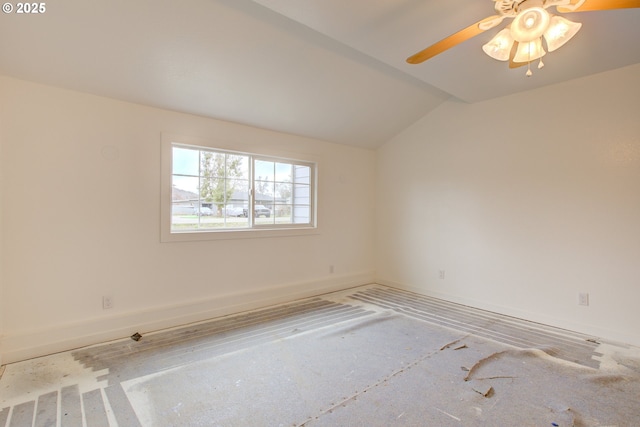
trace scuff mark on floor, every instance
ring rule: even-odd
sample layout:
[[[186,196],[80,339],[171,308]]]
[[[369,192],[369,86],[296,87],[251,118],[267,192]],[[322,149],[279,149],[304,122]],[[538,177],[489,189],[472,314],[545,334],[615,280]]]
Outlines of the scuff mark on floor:
[[[438,408],[434,407],[434,409],[435,409],[441,413],[457,421],[462,421],[461,419],[449,413]]]

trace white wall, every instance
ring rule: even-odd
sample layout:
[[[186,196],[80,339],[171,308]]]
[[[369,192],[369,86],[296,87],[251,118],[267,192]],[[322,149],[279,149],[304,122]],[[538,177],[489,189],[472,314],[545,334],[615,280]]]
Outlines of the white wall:
[[[104,340],[160,328],[357,285],[373,282],[374,260],[375,152],[127,103],[8,78],[0,77],[2,187],[1,192],[2,271],[0,276],[4,329],[0,352],[6,362]],[[249,146],[271,147],[279,152],[304,153],[319,159],[319,234],[310,236],[175,243],[160,243],[160,163],[161,131]],[[113,294],[116,308],[102,310],[102,295]],[[335,274],[330,274],[329,265],[335,265]]]
[[[113,338],[371,282],[375,265],[377,281],[480,307],[639,345],[640,301],[640,105],[639,65],[559,85],[473,105],[449,101],[380,149],[374,152],[187,115],[0,77],[0,364]],[[160,132],[273,147],[277,151],[314,155],[320,159],[320,234],[312,236],[160,244]],[[102,311],[101,297],[108,293],[115,296],[115,309]],[[590,292],[590,307],[577,306],[577,292]],[[445,280],[438,279],[438,270],[445,270]]]
[[[3,341],[4,331],[4,307],[5,303],[4,292],[3,255],[2,257],[3,247],[3,217],[3,175],[2,171],[3,157],[3,134],[2,130],[4,126],[3,122],[4,112],[4,104],[1,100],[1,95],[0,97],[0,345]],[[3,363],[3,353],[0,346],[0,367]]]
[[[446,299],[633,344],[640,345],[640,165],[640,64],[570,82],[472,105],[449,101],[378,150],[377,276],[379,281]],[[590,293],[590,307],[577,306],[578,292]],[[439,279],[439,270],[445,270],[445,279]]]

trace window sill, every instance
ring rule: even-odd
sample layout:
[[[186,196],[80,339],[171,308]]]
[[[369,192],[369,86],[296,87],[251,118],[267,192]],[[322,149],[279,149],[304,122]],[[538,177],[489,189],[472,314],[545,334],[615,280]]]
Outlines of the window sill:
[[[161,242],[165,243],[178,242],[203,241],[229,240],[240,239],[272,238],[275,237],[291,237],[313,235],[321,234],[317,227],[297,227],[299,228],[259,229],[254,228],[252,229],[240,230],[236,229],[232,230],[200,231],[168,232],[163,232],[161,238]]]

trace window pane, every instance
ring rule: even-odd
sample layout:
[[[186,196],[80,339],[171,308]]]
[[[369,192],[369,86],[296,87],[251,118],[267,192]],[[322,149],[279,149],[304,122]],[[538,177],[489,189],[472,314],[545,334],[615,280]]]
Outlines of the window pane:
[[[290,224],[293,222],[292,217],[293,207],[289,204],[279,204],[274,207],[274,211],[276,215],[276,224]]]
[[[296,205],[310,205],[310,186],[302,184],[295,184],[293,191],[293,203]]]
[[[275,183],[271,181],[256,181],[255,186],[255,198],[256,204],[265,204],[269,205],[273,204],[274,197],[275,191]]]
[[[179,147],[173,147],[172,165],[173,169],[173,174],[197,176],[199,169],[199,150],[188,149]]]
[[[248,228],[249,226],[249,219],[250,218],[241,216],[239,217],[227,217],[225,220],[225,228]]]
[[[231,204],[227,204],[225,208],[224,209],[223,213],[227,218],[231,218],[246,217],[247,213],[246,209],[246,205]]]
[[[224,177],[225,173],[226,157],[224,153],[219,153],[206,151],[202,151],[200,164],[201,168],[200,173],[201,176],[207,178]]]
[[[296,224],[309,224],[311,221],[311,211],[310,206],[305,206],[297,205],[294,207],[293,218],[293,222]]]
[[[199,179],[196,177],[172,176],[172,200],[198,200],[199,186]]]
[[[256,160],[255,165],[255,179],[263,181],[274,181],[274,169],[275,167],[274,162],[262,160]]]
[[[292,184],[288,183],[275,183],[275,199],[276,203],[291,203],[293,188]]]
[[[259,217],[255,218],[255,224],[258,225],[271,225],[275,223],[275,217],[273,216],[269,216],[271,217]]]
[[[200,197],[203,202],[212,203],[224,204],[231,195],[232,191],[227,190],[227,180],[223,178],[202,178],[200,186]]]
[[[292,178],[292,165],[285,163],[275,163],[275,181],[282,182],[291,182]]]
[[[219,228],[247,228],[249,225],[249,218],[245,217],[246,211],[241,202],[240,204],[228,204],[224,207],[220,206],[220,217],[215,219],[216,227]]]
[[[230,195],[227,199],[227,203],[230,203],[235,205],[244,206],[248,205],[249,198],[250,182],[247,180],[238,179],[228,180],[228,185],[231,190]]]
[[[196,215],[201,216],[205,216],[209,217],[214,215],[214,211],[211,207],[211,205],[209,206],[200,205],[195,207]]]
[[[256,225],[273,224],[275,220],[275,216],[272,209],[273,203],[269,202],[265,204],[259,204],[256,202],[254,209],[254,220]]]
[[[188,202],[172,202],[171,229],[173,231],[183,231],[196,228],[198,225],[198,217],[195,213],[195,207]]]
[[[294,179],[295,183],[310,184],[311,172],[311,168],[308,166],[294,165]]]
[[[239,155],[231,154],[227,154],[226,161],[226,176],[229,178],[240,178],[249,179],[249,160],[248,156]]]

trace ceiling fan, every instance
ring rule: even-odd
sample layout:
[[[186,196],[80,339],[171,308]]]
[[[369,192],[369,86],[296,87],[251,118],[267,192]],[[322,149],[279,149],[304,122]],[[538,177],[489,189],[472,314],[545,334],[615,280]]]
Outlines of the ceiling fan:
[[[516,68],[528,64],[527,77],[532,74],[530,67],[532,61],[539,59],[538,69],[543,67],[542,58],[546,53],[543,42],[549,52],[556,50],[570,40],[579,30],[582,24],[570,21],[562,16],[553,15],[546,10],[555,6],[558,13],[620,9],[640,7],[640,0],[493,0],[498,14],[485,18],[409,57],[406,61],[411,64],[419,64],[465,41],[501,24],[504,19],[514,19],[490,41],[483,46],[484,52],[492,58],[502,61],[509,61],[510,68]]]

